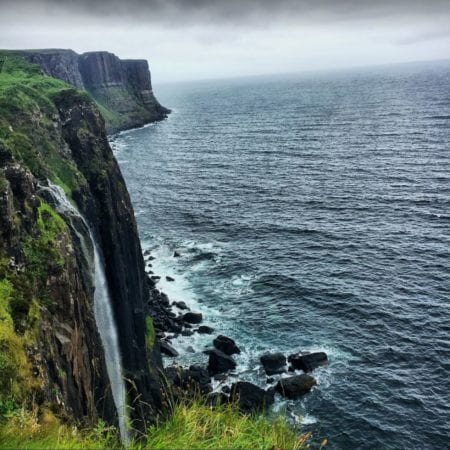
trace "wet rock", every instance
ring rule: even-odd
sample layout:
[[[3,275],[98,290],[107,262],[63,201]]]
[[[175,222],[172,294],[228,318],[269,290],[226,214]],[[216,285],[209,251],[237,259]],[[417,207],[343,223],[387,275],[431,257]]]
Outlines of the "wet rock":
[[[174,251],[173,257],[176,258],[180,257],[181,256],[179,252],[178,251]]]
[[[226,385],[222,387],[222,392],[226,394],[230,394],[231,393],[231,389],[230,386]]]
[[[175,280],[174,278],[170,276],[166,276],[166,280],[169,282],[174,282]]]
[[[159,281],[161,277],[156,275],[152,275],[150,278],[154,281]]]
[[[266,383],[269,384],[270,384],[274,383],[275,379],[272,377],[270,377],[266,379]]]
[[[265,390],[251,383],[241,381],[232,385],[230,399],[233,401],[237,401],[240,409],[245,413],[250,413],[263,410],[269,407],[274,401],[274,392],[271,390]]]
[[[281,353],[267,353],[262,355],[260,359],[261,363],[263,366],[267,375],[272,375],[281,373],[285,372],[286,361],[286,357]]]
[[[193,331],[186,329],[187,330],[182,330],[181,333],[182,336],[191,336],[195,333]]]
[[[183,301],[179,301],[177,302],[173,302],[173,305],[179,308],[180,309],[185,310],[189,309],[188,308],[185,302]]]
[[[222,373],[221,374],[217,374],[214,376],[214,380],[216,381],[223,382],[227,380],[228,376],[226,374]]]
[[[299,397],[307,393],[317,384],[315,379],[311,376],[306,374],[302,374],[291,377],[280,379],[276,386],[276,390],[283,396],[290,399],[294,399]]]
[[[226,372],[235,368],[236,364],[232,357],[220,351],[220,350],[215,349],[210,351],[209,355],[208,370],[211,375],[213,375]]]
[[[170,357],[176,357],[179,355],[177,351],[168,343],[165,341],[161,341],[160,343],[160,347],[161,353],[162,353]]]
[[[324,352],[315,352],[317,353],[303,354],[294,354],[289,356],[288,359],[294,369],[298,370],[302,370],[305,372],[311,372],[316,368],[327,364],[328,362],[327,354]]]
[[[189,312],[183,315],[183,320],[186,322],[193,324],[197,324],[202,322],[203,318],[201,313]]]
[[[227,355],[237,354],[240,353],[240,350],[233,339],[227,337],[222,335],[218,335],[214,340],[213,343],[214,347]]]
[[[195,330],[200,334],[212,334],[214,332],[214,328],[204,325],[201,326],[197,328],[199,329]]]

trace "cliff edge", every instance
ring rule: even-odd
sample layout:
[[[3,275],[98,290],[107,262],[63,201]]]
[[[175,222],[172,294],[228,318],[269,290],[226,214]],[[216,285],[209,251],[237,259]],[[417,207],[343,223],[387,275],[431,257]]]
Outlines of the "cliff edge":
[[[105,119],[107,131],[109,134],[143,125],[166,118],[170,111],[159,103],[153,92],[149,67],[146,60],[121,60],[115,55],[105,51],[91,52],[79,54],[71,50],[59,49],[46,49],[42,50],[30,50],[12,51],[11,53],[22,57],[30,62],[39,66],[44,74],[61,80],[77,88],[86,90],[97,103],[101,112]]]
[[[163,394],[161,388],[162,363],[147,305],[150,293],[146,284],[143,258],[132,206],[122,175],[109,145],[102,115],[89,95],[59,80],[43,76],[39,68],[14,55],[0,51],[0,410],[16,405],[50,411],[61,417],[93,425],[101,417],[109,423],[117,423],[117,410],[114,406],[111,383],[95,310],[94,293],[99,287],[94,279],[94,246],[99,249],[109,290],[112,313],[117,332],[123,377],[126,381],[126,393],[133,426],[139,428],[156,420],[162,409]],[[79,217],[62,214],[49,192],[52,186],[57,187],[67,203],[79,212]],[[58,70],[76,82],[75,74],[61,65]]]

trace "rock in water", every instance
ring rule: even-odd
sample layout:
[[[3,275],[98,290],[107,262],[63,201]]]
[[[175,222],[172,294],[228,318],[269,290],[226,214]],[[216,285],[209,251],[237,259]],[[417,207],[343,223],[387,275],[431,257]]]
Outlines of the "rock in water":
[[[307,393],[317,384],[315,379],[312,376],[304,374],[282,379],[277,383],[276,389],[281,395],[290,399],[294,399],[299,397]]]
[[[161,341],[160,343],[160,347],[161,353],[162,353],[170,357],[177,357],[178,355],[178,353],[171,345],[164,341]]]
[[[316,368],[320,366],[326,365],[328,362],[327,354],[323,352],[315,352],[317,353],[303,354],[305,355],[297,354],[290,355],[288,359],[294,369],[298,370],[302,370],[305,372],[311,372]]]
[[[197,328],[199,329],[195,330],[200,334],[212,334],[214,332],[214,328],[204,325],[201,326]]]
[[[265,410],[274,402],[274,390],[265,390],[251,383],[241,381],[232,385],[230,399],[233,401],[237,401],[240,409],[245,413],[250,413]]]
[[[227,355],[237,354],[240,353],[240,350],[233,339],[227,337],[222,335],[220,335],[214,339],[213,343],[214,347]]]
[[[201,313],[189,312],[183,315],[183,319],[184,321],[192,324],[196,324],[201,323],[203,319]]]
[[[267,375],[272,375],[281,373],[285,372],[286,361],[286,357],[281,353],[274,353],[272,354],[268,353],[261,356],[260,360],[265,370]]]
[[[169,282],[174,282],[175,280],[174,278],[170,276],[166,276],[166,280]]]
[[[188,309],[188,308],[185,302],[183,301],[179,301],[177,302],[173,302],[173,305],[179,308],[180,309],[184,310]]]
[[[211,375],[227,372],[227,371],[235,368],[236,364],[232,357],[220,351],[221,350],[214,349],[209,352],[209,357],[208,370]]]

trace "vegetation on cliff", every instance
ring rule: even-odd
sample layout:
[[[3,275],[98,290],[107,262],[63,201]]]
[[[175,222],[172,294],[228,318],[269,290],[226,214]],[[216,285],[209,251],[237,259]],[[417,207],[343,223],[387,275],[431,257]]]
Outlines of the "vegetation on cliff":
[[[200,401],[188,404],[181,404],[175,407],[170,419],[163,423],[152,426],[137,440],[130,444],[130,450],[160,449],[172,450],[177,449],[301,449],[306,448],[307,435],[300,435],[281,417],[272,421],[262,416],[243,415],[234,404],[220,405],[213,408]],[[49,411],[45,411],[39,418],[32,412],[19,411],[12,416],[9,421],[0,426],[0,449],[43,449],[47,448],[70,449],[117,449],[122,448],[115,428],[106,426],[104,422],[100,422],[89,430],[81,430],[61,424]]]

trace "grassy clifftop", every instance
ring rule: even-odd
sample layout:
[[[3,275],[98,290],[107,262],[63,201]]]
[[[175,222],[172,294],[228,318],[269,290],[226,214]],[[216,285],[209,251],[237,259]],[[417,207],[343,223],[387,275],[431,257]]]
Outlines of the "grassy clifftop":
[[[59,80],[42,75],[39,68],[28,63],[19,57],[0,52],[0,143],[13,158],[19,161],[23,161],[33,174],[40,178],[49,178],[55,183],[62,186],[67,193],[78,187],[82,181],[82,177],[74,165],[61,151],[51,118],[57,116],[57,110],[54,101],[57,96],[78,97],[87,95]]]

